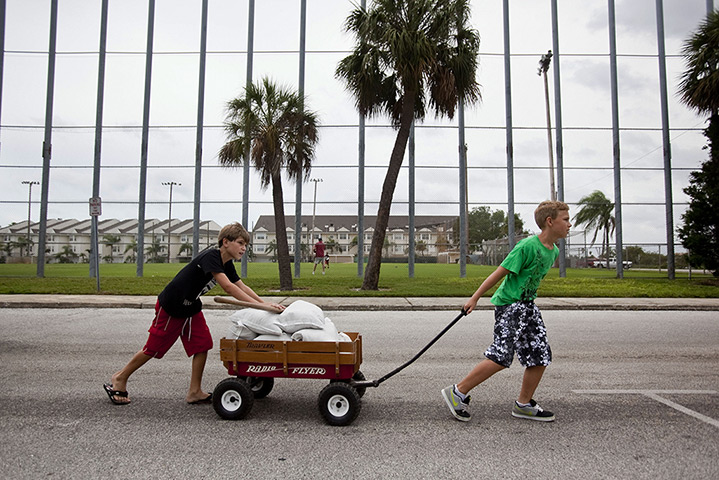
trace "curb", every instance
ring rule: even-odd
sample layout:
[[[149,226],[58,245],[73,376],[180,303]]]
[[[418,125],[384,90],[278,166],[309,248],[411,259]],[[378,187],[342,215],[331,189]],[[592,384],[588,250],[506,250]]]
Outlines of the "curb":
[[[719,311],[719,298],[600,298],[546,297],[536,299],[537,305],[544,310],[585,310],[668,311],[672,310],[691,311]],[[267,301],[288,305],[294,301],[301,299],[314,304],[328,311],[459,311],[466,299],[457,297],[287,297],[266,297]],[[153,309],[156,302],[156,296],[86,295],[62,295],[18,294],[16,295],[0,295],[0,308],[120,308]],[[204,308],[208,310],[233,310],[238,307],[215,303],[212,296],[202,298]],[[494,308],[487,298],[482,298],[477,306],[477,310],[490,310]]]

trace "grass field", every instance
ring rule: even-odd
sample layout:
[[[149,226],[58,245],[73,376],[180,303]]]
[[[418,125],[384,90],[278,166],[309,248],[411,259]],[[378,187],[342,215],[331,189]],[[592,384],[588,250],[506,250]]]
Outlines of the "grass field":
[[[386,263],[382,265],[379,291],[359,291],[363,279],[357,277],[357,264],[333,264],[326,275],[311,275],[312,264],[301,265],[301,278],[293,278],[294,291],[281,293],[290,296],[337,296],[468,297],[496,267],[468,265],[466,278],[459,278],[459,265],[416,264],[414,278],[408,278],[408,265]],[[543,282],[539,292],[541,296],[564,297],[632,297],[719,298],[719,282],[710,275],[693,272],[692,279],[688,279],[688,272],[678,272],[675,281],[667,280],[665,271],[649,270],[627,270],[624,279],[615,279],[615,272],[602,269],[567,269],[567,276],[560,279],[558,269],[552,269]],[[97,294],[96,279],[90,278],[87,264],[50,264],[45,266],[45,278],[36,278],[36,265],[0,264],[0,294]],[[135,264],[100,264],[101,294],[136,295],[157,295],[181,268],[182,264],[145,264],[143,277],[137,277]],[[277,295],[279,291],[277,265],[269,263],[249,263],[248,276],[244,281],[260,295]],[[211,294],[222,293],[217,286]]]

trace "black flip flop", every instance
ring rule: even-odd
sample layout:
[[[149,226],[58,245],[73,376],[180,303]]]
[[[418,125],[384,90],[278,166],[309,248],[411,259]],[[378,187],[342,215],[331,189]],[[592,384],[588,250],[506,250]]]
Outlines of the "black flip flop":
[[[123,402],[118,401],[113,397],[119,397],[128,398],[128,391],[122,391],[114,390],[112,384],[105,383],[103,386],[105,391],[107,394],[111,402],[116,405],[126,405],[132,402]]]
[[[190,405],[208,404],[212,403],[212,393],[210,393],[206,398],[199,400],[191,402],[186,402]]]

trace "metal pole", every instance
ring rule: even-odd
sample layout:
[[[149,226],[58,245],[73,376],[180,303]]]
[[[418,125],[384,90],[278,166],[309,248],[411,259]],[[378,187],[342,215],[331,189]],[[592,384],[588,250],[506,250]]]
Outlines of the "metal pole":
[[[154,25],[155,0],[149,0],[145,74],[143,118],[141,148],[141,156],[139,190],[138,214],[137,265],[137,276],[142,278],[144,263],[144,238],[145,216],[146,188],[148,153],[149,121],[150,105],[152,61]]]
[[[199,63],[198,99],[197,108],[196,142],[195,157],[194,198],[193,215],[193,256],[199,254],[201,191],[202,161],[203,143],[205,82],[206,66],[207,40],[208,6],[208,0],[203,0],[202,5],[201,36],[201,47]],[[168,248],[168,259],[169,257],[169,246]]]
[[[363,277],[364,271],[364,213],[365,191],[365,115],[360,115],[359,121],[358,144],[358,206],[357,235],[357,277]],[[363,10],[366,9],[366,0],[361,0],[360,5]]]
[[[20,183],[28,185],[29,192],[28,195],[28,213],[27,236],[27,245],[26,252],[28,257],[31,257],[31,226],[30,228],[31,220],[31,213],[32,191],[32,185],[39,185],[39,182],[35,181],[23,181]]]
[[[508,223],[508,243],[510,249],[514,247],[515,241],[514,202],[513,153],[513,138],[511,90],[511,69],[510,46],[509,11],[509,0],[503,0],[504,64],[505,88],[506,141],[507,167]]]
[[[707,14],[710,14],[714,9],[714,1],[712,0],[706,0],[706,8]]]
[[[44,277],[48,201],[50,166],[52,142],[52,127],[56,49],[58,0],[51,0],[50,36],[49,40],[48,61],[47,92],[43,150],[43,170],[41,184],[41,203],[38,250],[37,271],[37,277]]]
[[[616,270],[617,274],[617,278],[624,279],[623,270],[623,244],[622,211],[621,180],[621,168],[620,145],[618,92],[618,75],[617,62],[615,0],[608,0],[609,14],[609,29],[610,63],[611,91],[613,147],[614,169],[615,225]]]
[[[565,201],[564,192],[563,144],[563,137],[561,99],[560,51],[559,48],[559,32],[557,6],[557,0],[552,0],[551,6],[552,16],[552,23],[554,62],[553,72],[555,104],[556,142],[556,159],[557,173],[556,177],[557,197],[558,201]],[[565,239],[560,239],[558,244],[559,248],[559,274],[560,278],[566,277],[566,243]]]
[[[468,252],[468,227],[467,204],[467,163],[466,152],[465,129],[464,106],[463,99],[460,98],[458,104],[458,120],[459,152],[459,200],[460,207],[459,211],[460,241],[459,263],[460,269],[460,278],[466,278],[466,259]]]
[[[314,182],[314,193],[313,208],[312,221],[310,233],[310,237],[309,239],[310,243],[314,243],[314,239],[312,236],[314,233],[315,221],[316,209],[317,187],[318,183],[324,180],[320,178],[314,178],[309,181]]]
[[[300,171],[296,180],[295,217],[295,244],[294,267],[294,274],[295,278],[300,278],[301,260],[301,237],[302,215],[302,196],[303,172]],[[305,59],[306,29],[306,0],[302,0],[300,6],[300,29],[299,52],[299,70],[298,91],[302,104],[302,108],[304,108]]]
[[[551,119],[547,71],[550,65],[552,56],[552,52],[550,49],[546,54],[541,57],[538,74],[543,77],[544,89],[545,96],[546,116],[547,130],[549,167],[550,183],[550,198],[553,202],[557,200],[557,194],[555,184],[553,149],[553,145],[551,125]]]
[[[409,189],[408,194],[408,219],[409,223],[408,228],[409,241],[408,250],[408,278],[414,278],[415,268],[415,179],[415,125],[413,120],[411,125],[409,138],[408,163],[409,167],[408,176]]]
[[[665,197],[666,236],[667,240],[667,268],[668,278],[672,281],[675,277],[674,238],[673,215],[671,157],[671,147],[670,142],[667,85],[666,57],[664,37],[664,27],[663,4],[663,0],[656,0],[657,34],[659,62],[659,72],[662,126],[664,169]]]
[[[104,96],[106,53],[108,12],[108,0],[103,0],[101,12],[100,39],[98,65],[98,79],[96,103],[95,138],[94,153],[92,198],[98,198],[100,194],[101,157]],[[91,214],[91,243],[89,265],[89,276],[96,279],[97,291],[100,291],[99,262],[100,258],[99,251],[98,216]]]
[[[168,214],[168,225],[167,230],[168,240],[167,238],[168,251],[167,255],[168,260],[168,264],[171,263],[171,255],[170,251],[171,247],[171,225],[172,217],[171,213],[172,209],[172,202],[173,186],[181,186],[181,183],[176,183],[173,181],[168,182],[162,182],[162,185],[169,186],[169,191]]]
[[[3,82],[4,74],[4,62],[5,40],[6,14],[6,0],[0,0],[0,118],[2,111]]]
[[[253,50],[254,28],[254,20],[255,0],[249,0],[248,15],[248,29],[247,52],[246,81],[246,87],[252,83],[253,69]],[[245,152],[243,167],[243,177],[242,224],[249,232],[249,188],[250,166],[250,152],[248,147]],[[243,255],[241,263],[241,278],[247,278],[248,255]]]

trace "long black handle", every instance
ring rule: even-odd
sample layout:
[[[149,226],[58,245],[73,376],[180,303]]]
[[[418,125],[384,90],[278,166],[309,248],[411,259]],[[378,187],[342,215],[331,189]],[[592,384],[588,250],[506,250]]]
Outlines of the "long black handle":
[[[451,328],[463,317],[467,315],[467,312],[463,309],[459,315],[450,323],[431,341],[410,360],[396,369],[377,380],[366,382],[372,385],[362,385],[365,386],[379,386],[379,384],[398,373],[418,359],[422,355]]]

